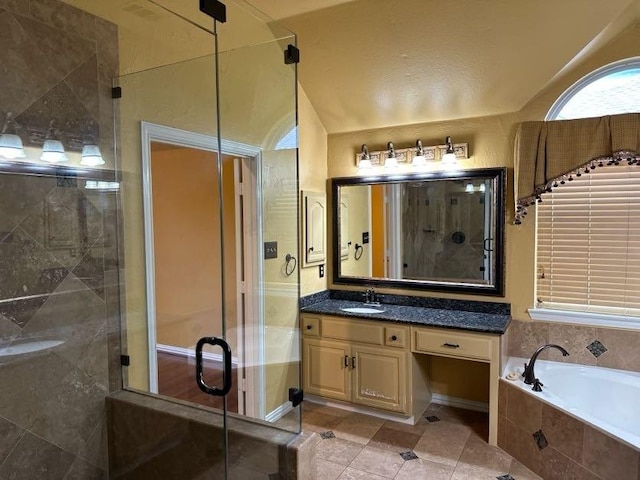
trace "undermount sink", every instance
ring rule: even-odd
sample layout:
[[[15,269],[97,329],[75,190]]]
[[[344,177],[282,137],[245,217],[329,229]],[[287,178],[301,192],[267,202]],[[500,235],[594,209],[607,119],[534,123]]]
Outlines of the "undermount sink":
[[[346,308],[341,308],[341,310],[347,312],[352,313],[369,314],[382,313],[385,311],[384,310],[368,307],[350,307]]]

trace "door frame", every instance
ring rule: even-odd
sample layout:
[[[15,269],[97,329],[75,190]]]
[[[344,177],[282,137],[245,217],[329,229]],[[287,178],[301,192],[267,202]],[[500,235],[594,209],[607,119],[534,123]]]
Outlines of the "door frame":
[[[154,249],[151,159],[151,142],[153,141],[218,153],[218,138],[212,136],[143,121],[141,121],[141,139],[145,253],[147,326],[149,376],[149,393],[158,393],[157,339],[156,326],[155,263]],[[262,283],[262,269],[255,269],[243,285],[237,284],[238,292],[245,291],[244,297],[252,302],[250,310],[255,314],[249,317],[253,322],[252,328],[244,329],[238,321],[238,344],[236,349],[238,362],[238,406],[240,414],[248,414],[253,417],[264,418],[265,413],[264,396],[259,393],[264,391],[265,374],[263,361],[264,355],[264,317],[261,296],[257,290]],[[255,171],[260,173],[261,149],[254,146],[222,139],[220,142],[221,154],[236,155],[251,159],[255,164]],[[244,261],[245,265],[258,264],[262,262],[259,246],[262,242],[262,234],[260,208],[257,203],[251,202],[252,215],[249,221],[254,223],[257,228],[249,247],[254,253],[253,261]],[[259,174],[255,176],[255,185],[244,186],[254,193],[250,198],[255,201],[261,199]],[[242,376],[244,363],[258,368],[247,368],[247,377],[244,382]],[[247,401],[246,411],[244,411],[242,399],[245,392]],[[245,244],[245,252],[249,245]]]

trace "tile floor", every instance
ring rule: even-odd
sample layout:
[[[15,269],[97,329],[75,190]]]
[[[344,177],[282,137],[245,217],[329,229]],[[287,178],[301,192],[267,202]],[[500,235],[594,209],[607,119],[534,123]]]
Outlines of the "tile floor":
[[[484,480],[531,480],[540,478],[499,448],[487,445],[488,419],[486,414],[432,404],[416,425],[408,425],[331,407],[305,402],[303,406],[303,429],[319,432],[315,464],[315,480],[382,480],[386,479],[405,480]]]

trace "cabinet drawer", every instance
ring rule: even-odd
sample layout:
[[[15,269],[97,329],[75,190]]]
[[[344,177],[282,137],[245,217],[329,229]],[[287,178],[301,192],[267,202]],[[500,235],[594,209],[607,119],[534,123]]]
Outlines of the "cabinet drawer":
[[[404,327],[385,327],[385,337],[384,342],[386,346],[401,348],[405,348],[407,346],[408,332],[408,328]]]
[[[320,334],[320,317],[313,317],[305,315],[302,320],[302,330],[304,336],[314,337],[318,337]]]
[[[339,319],[331,317],[322,317],[322,337],[378,345],[382,345],[384,338],[384,326],[351,320]]]
[[[491,339],[480,334],[476,335],[457,332],[446,332],[415,328],[413,330],[413,340],[412,351],[416,352],[431,353],[455,357],[475,358],[486,360],[490,360],[491,348]]]

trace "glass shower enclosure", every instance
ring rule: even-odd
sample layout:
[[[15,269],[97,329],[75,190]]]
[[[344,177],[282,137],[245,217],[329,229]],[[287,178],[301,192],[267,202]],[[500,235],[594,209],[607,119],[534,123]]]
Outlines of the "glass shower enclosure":
[[[222,434],[227,478],[239,478],[240,467],[227,455],[233,448],[233,436],[227,431],[229,417],[272,426],[295,435],[300,431],[300,406],[290,400],[300,386],[298,310],[298,185],[295,35],[248,5],[238,1],[226,2],[226,23],[222,23],[196,11],[196,0],[181,3],[148,2],[147,8],[172,26],[165,34],[189,39],[194,48],[149,57],[162,59],[140,71],[123,75],[115,79],[117,171],[122,215],[120,240],[123,259],[122,326],[123,379],[124,388],[155,395],[224,417]],[[262,478],[256,463],[252,478]],[[278,463],[278,458],[257,463]]]

